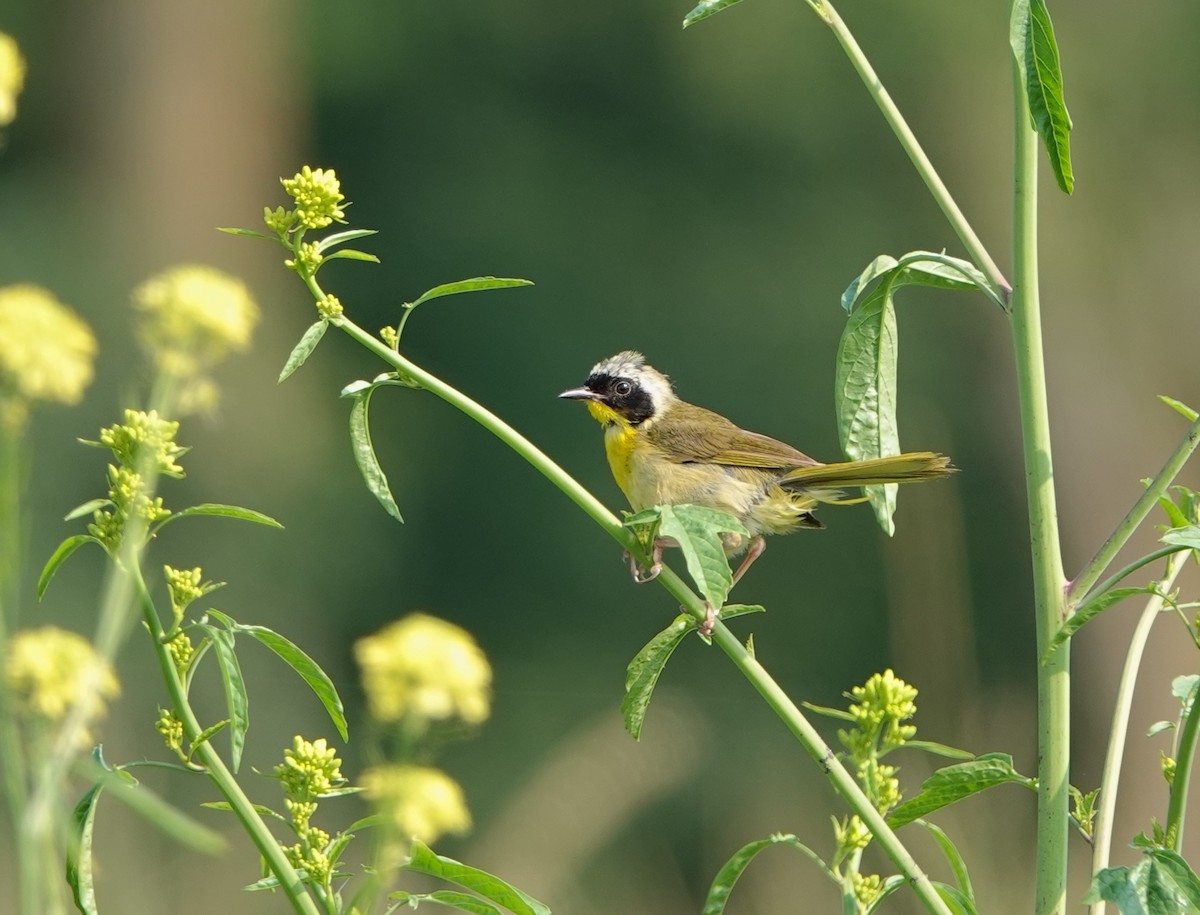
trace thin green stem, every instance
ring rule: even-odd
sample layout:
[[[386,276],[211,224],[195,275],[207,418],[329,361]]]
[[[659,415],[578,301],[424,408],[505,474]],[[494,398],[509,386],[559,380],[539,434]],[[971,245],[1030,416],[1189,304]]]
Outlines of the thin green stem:
[[[1010,285],[962,212],[851,32],[828,0],[809,4],[831,29],[886,121],[953,229],[977,266],[986,274],[1002,298],[1007,299],[1011,291]]]
[[[1113,588],[1122,580],[1133,572],[1163,558],[1189,550],[1189,547],[1176,545],[1163,548],[1152,552],[1127,565],[1093,588],[1087,593],[1081,596],[1078,605],[1068,603],[1068,607],[1073,611],[1087,603],[1090,598],[1104,594]]]
[[[1189,426],[1183,439],[1154,478],[1098,551],[1071,583],[1067,595],[1068,606],[1075,607],[1090,592],[1097,581],[1167,490],[1200,443],[1200,418]]]
[[[928,878],[831,749],[788,696],[723,623],[717,622],[712,638],[764,698],[809,754],[819,763],[837,791],[871,831],[882,848],[913,885],[915,891],[930,912],[949,915],[949,910]],[[541,473],[626,549],[641,554],[636,539],[604,505],[530,441],[477,402],[417,366],[341,315],[330,321],[413,382],[453,406],[493,434]],[[706,608],[703,602],[673,570],[666,566],[656,580],[700,622],[705,618]],[[314,281],[309,284],[315,295],[321,295]]]
[[[1037,637],[1037,657],[1044,658],[1058,628],[1065,619],[1064,586],[1055,497],[1043,345],[1041,331],[1037,247],[1037,135],[1031,128],[1024,86],[1014,74],[1015,120],[1014,282],[1012,300],[1012,320],[1029,516]],[[1039,772],[1036,859],[1036,915],[1065,912],[1069,819],[1070,646],[1065,644],[1038,666]]]
[[[274,837],[210,741],[205,740],[195,750],[195,754],[257,848],[296,912],[302,915],[320,915],[320,911]],[[135,590],[173,708],[183,725],[185,735],[191,743],[204,731],[190,705],[186,690],[173,658],[164,640],[164,630],[139,566],[135,563],[128,568],[128,576]]]
[[[1099,787],[1097,811],[1094,828],[1091,872],[1095,874],[1109,866],[1111,853],[1113,826],[1124,752],[1137,677],[1150,632],[1165,603],[1163,595],[1170,591],[1188,556],[1188,552],[1175,552],[1168,561],[1165,572],[1153,596],[1148,600],[1129,643],[1117,691],[1105,760]],[[1105,903],[1101,901],[1091,904],[1088,915],[1104,915]]]
[[[1200,696],[1193,690],[1176,745],[1175,771],[1169,794],[1166,830],[1171,849],[1182,854],[1184,828],[1188,794],[1195,756],[1198,736],[1200,736]]]

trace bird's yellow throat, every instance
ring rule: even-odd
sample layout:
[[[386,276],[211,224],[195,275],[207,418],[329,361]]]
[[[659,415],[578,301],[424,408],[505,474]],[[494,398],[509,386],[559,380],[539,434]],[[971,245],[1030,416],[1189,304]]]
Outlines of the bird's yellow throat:
[[[620,489],[629,497],[630,467],[630,460],[638,435],[638,430],[623,417],[609,406],[596,401],[589,401],[586,406],[591,414],[605,429],[605,450],[610,469]]]

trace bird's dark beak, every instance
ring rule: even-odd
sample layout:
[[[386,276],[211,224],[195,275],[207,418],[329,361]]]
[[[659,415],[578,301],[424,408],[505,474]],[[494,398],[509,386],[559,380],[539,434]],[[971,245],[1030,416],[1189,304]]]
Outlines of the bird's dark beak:
[[[570,389],[561,393],[559,397],[565,399],[588,400],[596,401],[600,399],[600,395],[593,391],[585,387],[577,387],[579,388]]]

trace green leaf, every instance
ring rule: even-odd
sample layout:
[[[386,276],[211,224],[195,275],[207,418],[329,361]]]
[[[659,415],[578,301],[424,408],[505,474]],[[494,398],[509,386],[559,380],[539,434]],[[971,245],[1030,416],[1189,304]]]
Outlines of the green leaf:
[[[403,518],[389,488],[387,479],[375,453],[370,434],[368,418],[369,402],[375,386],[369,386],[359,391],[353,392],[349,395],[353,400],[350,416],[350,433],[352,448],[355,460],[368,490],[373,494],[389,515],[403,524]]]
[[[378,230],[362,229],[352,229],[331,234],[321,239],[317,246],[317,251],[322,254],[340,244],[379,233]]]
[[[695,8],[684,17],[683,24],[684,28],[711,16],[735,4],[741,0],[702,0]]]
[[[701,594],[714,608],[721,608],[733,584],[732,575],[724,549],[721,532],[729,532],[748,536],[746,529],[737,519],[727,513],[702,506],[685,504],[659,506],[660,520],[658,536],[675,540],[684,556],[689,573]]]
[[[281,523],[267,515],[253,510],[238,506],[216,503],[202,503],[174,512],[160,523],[155,529],[156,532],[167,524],[180,518],[199,516],[224,517],[246,521],[280,529],[284,528]]]
[[[625,686],[626,694],[620,706],[626,730],[635,740],[639,739],[644,720],[653,691],[660,675],[671,655],[693,627],[694,621],[689,614],[684,613],[676,617],[671,624],[653,637],[635,656],[628,665]]]
[[[966,864],[957,848],[944,831],[933,823],[922,819],[915,821],[927,830],[937,843],[948,863],[955,878],[958,888],[966,899],[973,905],[975,901],[972,885]]]
[[[496,876],[453,859],[435,854],[424,843],[414,839],[405,868],[439,878],[456,884],[508,909],[516,915],[550,915],[549,907],[527,895]]]
[[[252,804],[251,806],[258,815],[262,817],[270,817],[285,822],[291,822],[289,818],[261,804]],[[227,801],[212,801],[210,802],[202,802],[199,806],[209,809],[221,811],[233,812],[234,809],[231,803]]]
[[[376,263],[380,263],[380,259],[376,256],[372,254],[354,249],[342,249],[325,257],[326,261],[339,258]]]
[[[279,239],[277,235],[263,233],[258,231],[239,228],[223,227],[217,227],[217,231],[231,235],[248,237],[261,238],[273,241],[278,241]]]
[[[862,915],[874,915],[879,909],[884,901],[891,895],[903,886],[907,885],[907,881],[903,875],[898,874],[894,874],[884,879],[880,893],[868,906]]]
[[[1200,526],[1194,525],[1189,525],[1182,527],[1172,528],[1164,533],[1160,540],[1163,544],[1180,546],[1193,549],[1200,549]]]
[[[249,726],[248,713],[248,696],[235,649],[235,638],[232,631],[204,623],[203,628],[210,638],[217,657],[228,708],[230,725],[231,767],[236,772],[239,768],[246,735]]]
[[[768,838],[752,842],[739,849],[720,869],[714,879],[707,895],[701,915],[722,915],[734,885],[751,862],[763,849],[774,845],[787,845],[802,852],[815,862],[826,876],[836,881],[837,877],[817,853],[798,841],[795,835],[788,834],[776,834]]]
[[[1045,664],[1053,653],[1067,641],[1076,632],[1099,614],[1128,597],[1141,594],[1157,594],[1157,590],[1152,586],[1115,588],[1101,594],[1080,606],[1057,630],[1040,663]]]
[[[413,898],[420,902],[431,902],[476,915],[504,915],[499,909],[492,905],[468,894],[449,890],[438,890],[431,893],[419,895]]]
[[[1065,104],[1059,54],[1050,17],[1044,0],[1014,0],[1010,23],[1010,41],[1020,76],[1026,90],[1032,123],[1041,137],[1049,155],[1051,167],[1061,189],[1069,195],[1073,190],[1073,177],[1070,159],[1069,136],[1072,123]]]
[[[924,781],[920,794],[897,807],[887,818],[888,824],[895,829],[921,818],[934,811],[998,785],[1012,783],[1033,787],[1036,781],[1022,775],[1013,768],[1010,755],[996,753],[982,755],[973,760],[940,769]]]
[[[268,648],[293,669],[309,686],[325,708],[343,741],[349,740],[343,704],[333,682],[318,664],[301,649],[285,637],[264,626],[238,624],[235,631],[249,634]]]
[[[1191,422],[1194,422],[1200,415],[1197,411],[1180,401],[1165,395],[1159,395],[1159,400],[1178,412]]]
[[[971,752],[936,742],[918,739],[911,739],[904,742],[904,747],[922,750],[942,757],[967,760],[974,759],[975,755]]]
[[[112,500],[107,498],[97,498],[84,503],[71,511],[64,517],[63,521],[71,521],[84,516],[92,515],[96,510],[113,505]]]
[[[1162,732],[1174,730],[1177,724],[1173,721],[1161,720],[1151,725],[1147,730],[1146,737],[1153,737]]]
[[[66,878],[71,888],[76,907],[83,915],[98,915],[94,891],[93,868],[93,832],[96,804],[103,787],[97,783],[85,793],[74,809],[70,824],[70,840],[68,844],[66,859]]]
[[[322,317],[307,329],[289,355],[276,383],[281,383],[297,370],[307,359],[315,349],[328,328],[328,320]]]
[[[1131,867],[1126,866],[1106,868],[1094,876],[1089,890],[1082,902],[1089,904],[1103,901],[1115,903],[1123,915],[1200,915],[1200,881],[1185,860],[1173,851],[1156,849],[1148,851],[1139,863]]]
[[[953,915],[979,915],[974,902],[957,888],[938,881],[931,882],[943,900],[948,906]]]
[[[717,612],[717,618],[723,621],[746,615],[766,612],[765,606],[759,605],[732,604],[726,604]]]
[[[39,601],[42,599],[51,581],[60,567],[78,548],[86,543],[95,543],[103,548],[103,544],[96,538],[90,535],[75,535],[63,541],[48,560],[39,577],[36,594]]]
[[[189,754],[189,758],[199,746],[210,741],[217,734],[229,725],[229,719],[224,719],[219,722],[204,729],[191,744]]]
[[[801,705],[807,709],[823,716],[850,722],[854,722],[858,719],[847,711],[832,707],[821,706],[805,701],[801,701]]]
[[[1172,681],[1172,695],[1184,704],[1185,711],[1193,700],[1200,685],[1200,675],[1183,675],[1175,677]]]
[[[526,279],[512,278],[501,278],[490,276],[483,276],[440,285],[428,290],[406,307],[413,308],[431,299],[455,294],[501,288],[533,285],[532,281]]]

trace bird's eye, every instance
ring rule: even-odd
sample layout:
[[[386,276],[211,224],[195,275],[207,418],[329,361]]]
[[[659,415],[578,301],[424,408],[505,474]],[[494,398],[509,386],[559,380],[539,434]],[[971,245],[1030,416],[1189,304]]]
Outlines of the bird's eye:
[[[630,382],[626,381],[618,381],[614,386],[614,393],[619,396],[626,396],[630,394],[632,390],[632,386]]]

